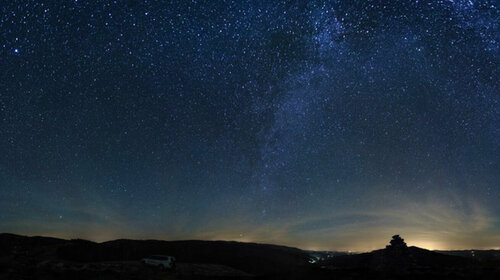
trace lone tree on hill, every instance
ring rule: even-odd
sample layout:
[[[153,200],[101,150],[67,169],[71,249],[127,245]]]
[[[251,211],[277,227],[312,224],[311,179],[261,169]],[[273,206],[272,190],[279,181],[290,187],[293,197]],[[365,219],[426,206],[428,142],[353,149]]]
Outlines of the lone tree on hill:
[[[394,235],[393,237],[392,235],[392,240],[390,242],[391,245],[386,246],[388,247],[397,248],[403,248],[407,247],[406,243],[405,243],[403,238],[402,238],[398,235]]]

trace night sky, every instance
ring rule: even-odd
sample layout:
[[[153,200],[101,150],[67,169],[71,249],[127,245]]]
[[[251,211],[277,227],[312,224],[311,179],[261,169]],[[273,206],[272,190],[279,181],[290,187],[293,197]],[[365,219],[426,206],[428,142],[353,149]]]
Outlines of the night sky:
[[[1,3],[0,30],[0,232],[88,239],[98,241],[120,238],[235,240],[281,244],[307,249],[353,250],[363,251],[384,247],[393,234],[401,234],[409,244],[432,249],[500,248],[500,10],[496,1],[463,0],[419,1],[237,1],[19,1],[9,0]]]

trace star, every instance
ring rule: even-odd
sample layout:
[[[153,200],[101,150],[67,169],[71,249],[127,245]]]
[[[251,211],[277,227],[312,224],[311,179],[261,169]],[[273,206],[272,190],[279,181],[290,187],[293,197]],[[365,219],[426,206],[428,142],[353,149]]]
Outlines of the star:
[[[0,230],[39,234],[50,232],[68,237],[67,225],[75,236],[92,238],[96,236],[153,238],[159,236],[193,239],[220,234],[221,238],[245,232],[245,240],[266,242],[283,241],[284,245],[346,250],[364,250],[373,244],[386,242],[383,230],[409,232],[427,234],[443,247],[495,247],[500,231],[500,195],[498,178],[500,69],[497,5],[492,1],[309,1],[220,1],[215,4],[208,1],[75,1],[62,6],[52,1],[4,1],[0,23],[2,72],[0,76]],[[371,232],[367,240],[356,239],[360,232]]]

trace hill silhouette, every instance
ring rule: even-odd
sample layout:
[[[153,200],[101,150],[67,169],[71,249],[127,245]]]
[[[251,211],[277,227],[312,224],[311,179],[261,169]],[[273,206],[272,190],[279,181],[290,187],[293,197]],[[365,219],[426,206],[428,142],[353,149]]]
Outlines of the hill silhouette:
[[[408,247],[402,238],[396,235],[386,248],[367,253],[350,255],[328,254],[333,257],[323,259],[316,263],[310,263],[317,254],[313,251],[305,251],[300,249],[277,245],[223,241],[208,241],[192,240],[182,241],[132,240],[122,239],[99,243],[80,239],[69,240],[46,237],[30,237],[11,234],[0,234],[0,279],[123,279],[290,279],[458,279],[500,279],[500,258],[490,257],[487,261],[461,256],[466,251],[448,251],[444,254],[416,247]],[[156,254],[165,254],[175,256],[178,262],[177,270],[173,271],[164,271],[141,264],[139,259]],[[495,256],[499,251],[485,251],[491,256]],[[482,251],[476,251],[480,256]]]
[[[269,275],[290,275],[308,268],[309,254],[301,249],[275,245],[226,241],[202,241],[198,240],[176,241],[144,240],[132,240],[122,239],[99,243],[81,239],[68,240],[46,237],[29,237],[11,234],[0,234],[0,245],[2,249],[0,253],[0,268],[4,267],[6,271],[15,271],[14,275],[7,276],[0,274],[1,279],[14,279],[16,275],[29,275],[37,267],[47,269],[43,265],[50,266],[49,270],[60,268],[64,270],[65,265],[77,263],[81,265],[62,274],[65,277],[78,277],[73,279],[85,279],[71,274],[71,270],[82,270],[96,263],[123,263],[129,261],[137,261],[148,256],[158,254],[174,255],[179,263],[190,264],[204,264],[226,266],[241,271],[243,275]],[[58,278],[43,278],[38,275],[35,279],[60,279]]]
[[[399,235],[395,235],[388,246],[384,249],[377,250],[367,253],[340,256],[322,261],[318,264],[339,274],[345,274],[351,272],[354,274],[368,276],[372,279],[462,279],[490,279],[489,277],[495,277],[500,276],[500,262],[485,270],[483,266],[471,259],[457,255],[445,254],[412,246],[408,247],[404,241]]]
[[[413,246],[408,248],[405,242],[396,234],[391,241],[391,245],[389,245],[384,249],[376,250],[369,253],[365,253],[361,254],[340,256],[323,262],[323,265],[332,265],[340,267],[362,268],[366,268],[383,271],[391,270],[404,272],[412,269],[433,268],[438,268],[468,265],[471,260],[458,256],[454,256],[446,255]]]
[[[86,262],[98,261],[137,260],[154,254],[165,254],[175,256],[179,262],[190,263],[199,263],[222,264],[255,274],[272,274],[289,270],[293,268],[307,265],[309,258],[307,253],[297,248],[265,244],[246,243],[227,241],[202,241],[198,240],[176,241],[142,240],[131,240],[122,239],[100,243],[96,243],[84,240],[73,240],[59,247],[57,251],[58,256],[67,260]]]

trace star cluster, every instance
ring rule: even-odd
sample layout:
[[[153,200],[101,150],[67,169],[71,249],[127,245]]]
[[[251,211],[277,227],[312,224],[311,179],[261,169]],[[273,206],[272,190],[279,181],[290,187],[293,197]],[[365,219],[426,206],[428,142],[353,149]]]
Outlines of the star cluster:
[[[0,18],[0,231],[102,240],[121,237],[176,239],[225,239],[285,244],[304,248],[365,250],[383,246],[388,235],[402,233],[411,244],[432,244],[437,248],[489,248],[500,244],[499,101],[500,92],[499,57],[499,9],[496,1],[477,0],[403,1],[125,1],[24,1],[5,2]]]

